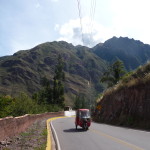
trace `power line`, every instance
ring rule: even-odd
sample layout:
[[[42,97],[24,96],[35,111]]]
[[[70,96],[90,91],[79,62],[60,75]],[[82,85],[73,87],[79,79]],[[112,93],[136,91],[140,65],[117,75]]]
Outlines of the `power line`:
[[[88,30],[88,32],[90,36],[90,38],[89,38],[91,42],[92,40],[92,35],[94,23],[94,19],[96,7],[96,0],[91,0],[91,4],[89,5],[91,5],[90,10],[90,17],[89,28],[87,28]],[[78,9],[80,21],[81,30],[82,40],[83,46],[84,44],[84,37],[83,34],[84,36],[83,31],[82,19],[81,10],[81,5],[80,0],[77,0],[78,5]]]
[[[81,30],[82,38],[82,44],[84,45],[83,30],[82,22],[81,11],[81,7],[80,0],[77,0],[78,6],[79,15],[80,21]]]
[[[92,41],[92,35],[94,22],[94,19],[96,7],[96,0],[91,0],[91,4],[90,13],[90,38]]]

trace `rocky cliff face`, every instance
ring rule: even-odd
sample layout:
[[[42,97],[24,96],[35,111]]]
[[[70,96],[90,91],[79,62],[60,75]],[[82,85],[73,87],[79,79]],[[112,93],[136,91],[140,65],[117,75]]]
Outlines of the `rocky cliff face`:
[[[142,78],[138,78],[130,80],[130,85],[129,83],[119,88],[117,86],[112,88],[112,89],[107,90],[102,98],[98,104],[99,107],[100,105],[100,109],[97,109],[96,115],[95,119],[101,122],[109,123],[119,125],[138,127],[146,129],[150,129],[150,78],[150,74],[146,72],[146,75]],[[132,75],[135,76],[136,72]]]

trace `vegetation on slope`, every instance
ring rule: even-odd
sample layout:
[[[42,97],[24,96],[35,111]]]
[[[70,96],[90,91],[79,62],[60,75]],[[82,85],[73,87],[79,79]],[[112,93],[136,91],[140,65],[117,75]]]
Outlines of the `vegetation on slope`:
[[[53,79],[53,85],[51,85],[49,80],[45,77],[41,80],[41,84],[43,85],[43,89],[33,95],[33,99],[35,99],[38,104],[44,104],[42,103],[49,104],[53,104],[58,105],[58,106],[63,108],[64,106],[64,100],[65,102],[64,93],[64,86],[65,74],[63,70],[64,65],[63,65],[64,63],[61,56],[59,54],[58,59],[58,64],[56,65],[55,72]]]
[[[150,58],[150,45],[142,43],[141,41],[133,40],[135,39],[130,39],[126,37],[124,38],[125,37],[116,38],[118,37],[114,37],[106,41],[103,44],[99,44],[95,46],[92,50],[93,52],[101,58],[107,61],[108,62],[112,63],[113,62],[117,59],[122,60],[124,64],[126,69],[129,71],[131,71],[135,69],[141,65],[145,64]]]
[[[97,105],[97,112],[94,118],[98,121],[109,123],[113,124],[130,126],[134,127],[138,127],[146,129],[150,129],[150,96],[149,92],[150,80],[150,62],[142,67],[140,67],[135,71],[127,74],[118,84],[111,88],[105,91],[103,95],[99,101]]]
[[[150,82],[150,63],[148,63],[144,65],[137,68],[135,71],[129,72],[126,74],[125,75],[120,81],[118,84],[111,88],[106,91],[108,94],[109,92],[107,91],[111,91],[111,92],[119,90],[124,88],[128,88],[134,86],[139,86],[137,85],[141,84],[145,85]]]
[[[21,116],[27,114],[36,114],[48,112],[53,112],[62,110],[63,109],[59,106],[55,104],[40,103],[40,104],[35,101],[36,100],[32,99],[26,95],[22,93],[17,97],[13,98],[9,96],[0,96],[0,118],[1,118],[9,116]]]
[[[127,70],[131,70],[144,63],[150,58],[150,46],[142,43],[142,42],[131,39],[125,38],[120,37],[120,38],[113,37],[112,39],[108,40],[103,44],[99,44],[92,49],[82,46],[74,46],[63,41],[59,42],[48,42],[37,46],[29,50],[20,51],[16,53],[12,56],[0,57],[0,92],[3,96],[4,99],[5,95],[10,95],[10,97],[19,97],[20,93],[25,93],[31,98],[33,94],[39,92],[42,98],[44,92],[47,93],[52,93],[48,96],[53,97],[52,95],[55,71],[55,67],[57,64],[57,60],[59,54],[65,61],[64,63],[65,81],[63,81],[64,85],[61,85],[64,90],[65,104],[69,105],[73,105],[74,99],[80,99],[79,97],[83,95],[86,101],[86,104],[92,100],[93,105],[94,103],[94,97],[105,89],[105,85],[102,85],[99,81],[107,67],[107,63],[111,63],[118,59],[124,62]],[[125,85],[129,87],[136,83],[140,81],[140,78],[145,78],[141,82],[148,82],[146,81],[149,77],[148,73],[144,74],[146,73],[140,69],[135,73],[131,73],[126,75],[122,81],[113,88],[106,91],[113,91],[113,89],[121,89]],[[49,84],[46,88],[41,85],[41,79],[47,78]],[[39,104],[37,98],[34,98],[35,103]],[[138,71],[140,75],[136,75]],[[62,91],[63,94],[63,90],[58,90]],[[54,83],[58,83],[58,81]]]
[[[65,75],[63,71],[63,61],[60,55],[58,58],[58,63],[55,68],[55,72],[53,80],[53,87],[50,86],[50,82],[47,78],[43,78],[42,82],[41,80],[43,87],[44,88],[33,95],[33,99],[29,98],[27,95],[23,94],[22,93],[19,97],[13,98],[9,96],[0,96],[0,117],[5,117],[10,115],[13,116],[19,116],[27,114],[34,114],[46,112],[57,111],[64,108],[64,100],[65,102],[64,95],[64,87],[63,83]]]
[[[4,58],[0,58],[0,93],[6,95],[16,96],[22,92],[27,93],[31,97],[33,93],[37,92],[42,89],[40,82],[43,77],[45,77],[49,80],[52,86],[53,82],[53,79],[57,62],[58,55],[62,56],[63,60],[65,60],[64,65],[64,70],[66,77],[64,84],[65,88],[64,90],[65,94],[65,103],[71,105],[75,96],[76,95],[80,94],[88,95],[88,88],[87,84],[91,79],[91,84],[93,91],[93,93],[97,93],[103,90],[103,86],[99,82],[99,78],[105,70],[107,64],[101,59],[90,51],[89,48],[80,46],[74,46],[66,42],[60,41],[62,42],[48,42],[37,46],[30,50],[20,51],[16,53],[12,56],[9,56]]]
[[[120,81],[125,73],[125,71],[124,66],[122,61],[118,60],[116,61],[111,65],[109,67],[107,71],[108,72],[104,72],[103,76],[102,76],[100,81],[103,83],[104,82],[106,82],[108,87],[111,87],[119,82],[119,79]]]

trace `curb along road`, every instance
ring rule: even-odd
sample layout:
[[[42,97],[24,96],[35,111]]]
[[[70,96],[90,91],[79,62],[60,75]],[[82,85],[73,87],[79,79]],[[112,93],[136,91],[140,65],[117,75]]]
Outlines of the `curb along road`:
[[[48,119],[47,122],[47,143],[46,150],[55,150],[53,149],[61,150],[58,138],[55,130],[52,123],[53,120],[60,118],[72,117],[75,116],[75,111],[64,111],[64,115],[66,115],[61,117],[56,117]],[[56,144],[53,144],[54,143]]]
[[[58,137],[52,123],[52,120],[51,122],[51,126],[52,132],[56,146],[56,150],[61,150],[60,145],[58,138]]]
[[[53,117],[55,118],[51,118],[47,120],[47,134],[48,132],[47,137],[47,143],[46,150],[53,150],[52,145],[52,136],[53,134],[54,138],[56,144],[56,148],[57,150],[61,150],[60,147],[57,135],[55,130],[52,124],[52,121],[59,118],[67,118],[65,117]],[[51,128],[50,130],[50,126],[51,124]],[[52,129],[52,134],[51,132]]]

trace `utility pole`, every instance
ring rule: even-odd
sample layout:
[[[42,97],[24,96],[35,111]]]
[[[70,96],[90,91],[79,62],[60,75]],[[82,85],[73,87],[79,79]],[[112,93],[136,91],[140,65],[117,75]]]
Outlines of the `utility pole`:
[[[89,91],[89,99],[90,97],[89,103],[90,111],[91,113],[91,78],[90,76],[90,81],[88,81],[88,85],[89,89],[88,87]]]

